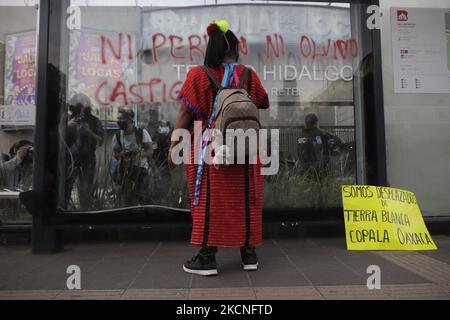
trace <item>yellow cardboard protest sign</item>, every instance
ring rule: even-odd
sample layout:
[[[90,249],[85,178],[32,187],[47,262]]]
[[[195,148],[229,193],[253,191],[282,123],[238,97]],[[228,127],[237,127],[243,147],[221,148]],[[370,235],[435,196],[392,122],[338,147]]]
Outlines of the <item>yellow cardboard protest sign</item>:
[[[426,227],[414,193],[400,189],[386,187],[362,185],[343,185],[342,194],[347,245],[347,250],[433,250],[437,249]]]

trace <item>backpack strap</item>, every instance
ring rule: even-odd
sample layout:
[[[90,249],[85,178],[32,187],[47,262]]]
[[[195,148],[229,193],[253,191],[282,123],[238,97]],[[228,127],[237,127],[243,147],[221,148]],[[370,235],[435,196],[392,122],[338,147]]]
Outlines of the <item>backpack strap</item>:
[[[137,127],[135,131],[136,142],[137,142],[139,147],[143,148],[143,140],[144,130],[145,129]],[[150,156],[146,156],[147,160],[147,162],[150,166],[151,162],[151,158]]]
[[[218,90],[222,90],[223,88],[222,86],[212,74],[209,69],[205,66],[203,64],[202,68],[207,75],[211,82],[215,85]]]
[[[119,146],[119,148],[122,152],[123,148],[120,135],[121,131],[120,129],[116,134],[116,136],[115,134],[116,140]]]
[[[213,104],[215,100],[219,91],[223,89],[223,88],[220,82],[218,82],[216,78],[215,78],[207,67],[203,65],[202,68],[207,75],[211,86],[212,94],[212,96]],[[208,119],[205,120],[208,121]]]
[[[204,66],[201,67],[204,68],[205,72],[208,76],[208,77],[211,87],[212,92],[213,100],[214,101],[217,94],[219,90],[218,85],[219,84],[216,80],[212,75],[208,69]]]
[[[137,142],[139,147],[142,147],[143,143],[143,129],[141,128],[137,128],[135,131],[136,142]]]
[[[250,69],[246,67],[241,76],[239,80],[239,83],[238,88],[243,88],[244,81],[248,78],[247,87],[247,93],[251,94],[250,93],[251,89],[252,75]]]
[[[252,73],[250,69],[247,70],[249,70],[248,72],[248,76],[247,91],[249,95],[251,93],[252,77]]]

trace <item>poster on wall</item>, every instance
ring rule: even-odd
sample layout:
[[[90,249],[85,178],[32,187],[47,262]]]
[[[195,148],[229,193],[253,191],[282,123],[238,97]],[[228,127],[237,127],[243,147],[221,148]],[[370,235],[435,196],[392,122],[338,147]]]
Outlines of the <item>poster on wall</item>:
[[[94,114],[104,121],[108,122],[112,122],[116,121],[118,109],[123,105],[109,102],[102,92],[114,83],[120,83],[126,86],[136,81],[137,76],[136,59],[125,59],[125,54],[133,50],[136,42],[134,35],[93,30],[77,30],[70,33],[69,76],[69,85],[68,100],[77,93],[85,94],[90,99],[93,109]]]
[[[391,8],[392,44],[394,72],[394,87],[395,93],[450,93],[450,10],[429,8]]]
[[[0,125],[3,128],[22,126],[26,127],[35,125],[35,115],[36,109],[35,105],[25,104],[21,105],[0,105]]]
[[[20,33],[12,34],[7,35],[5,39],[5,46],[4,101],[4,105],[35,105],[35,82],[36,66],[35,62],[36,58],[36,31],[29,31]]]

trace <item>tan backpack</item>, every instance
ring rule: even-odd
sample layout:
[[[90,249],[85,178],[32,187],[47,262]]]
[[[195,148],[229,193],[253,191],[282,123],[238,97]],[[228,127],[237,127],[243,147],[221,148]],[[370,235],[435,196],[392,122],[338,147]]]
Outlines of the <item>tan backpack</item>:
[[[227,129],[232,129],[236,130],[233,137],[234,153],[233,163],[248,163],[258,152],[259,140],[258,142],[259,131],[261,128],[259,110],[251,99],[250,93],[251,83],[251,72],[247,67],[240,77],[238,88],[227,89],[222,87],[208,69],[203,65],[203,69],[217,90],[217,102],[215,116],[215,122],[210,129],[216,129],[220,131],[223,139],[220,144],[226,147],[231,147],[228,140],[226,140]],[[238,148],[238,140],[245,141],[245,148]],[[244,80],[248,77],[248,83],[247,90],[243,89]],[[226,163],[225,158],[225,151],[223,155],[224,158],[222,163]]]

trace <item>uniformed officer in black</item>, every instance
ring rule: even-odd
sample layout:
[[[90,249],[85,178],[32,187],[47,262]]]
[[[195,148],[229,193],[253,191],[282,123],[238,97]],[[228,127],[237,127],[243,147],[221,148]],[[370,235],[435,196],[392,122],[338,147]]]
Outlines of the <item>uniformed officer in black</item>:
[[[305,120],[305,126],[299,139],[298,140],[298,150],[301,173],[303,175],[308,179],[320,182],[320,183],[327,177],[329,170],[330,155],[342,148],[343,144],[342,140],[338,137],[318,128],[318,118],[315,114],[311,113],[306,115]]]

